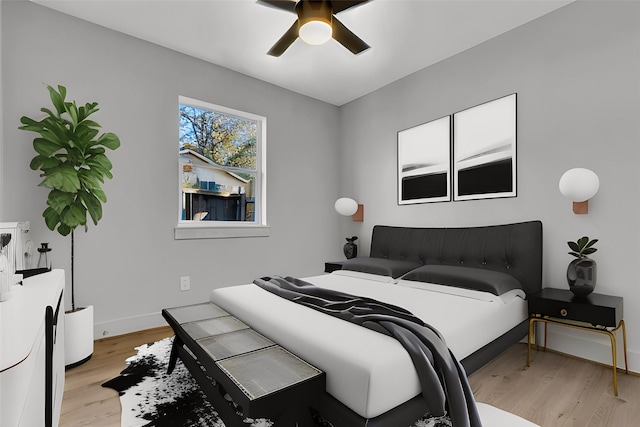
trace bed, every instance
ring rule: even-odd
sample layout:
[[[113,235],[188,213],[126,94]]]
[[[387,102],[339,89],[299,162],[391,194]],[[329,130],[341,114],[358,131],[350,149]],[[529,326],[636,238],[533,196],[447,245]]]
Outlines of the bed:
[[[450,350],[470,374],[526,335],[528,328],[526,296],[541,289],[542,263],[542,225],[539,220],[512,224],[478,227],[450,228],[414,228],[377,225],[373,228],[370,255],[345,261],[342,270],[302,279],[316,286],[375,299],[405,308],[442,333]],[[407,352],[395,339],[284,299],[253,284],[214,289],[209,299],[254,329],[320,369],[326,372],[326,392],[311,406],[335,427],[409,425],[424,415],[425,405],[417,373]]]

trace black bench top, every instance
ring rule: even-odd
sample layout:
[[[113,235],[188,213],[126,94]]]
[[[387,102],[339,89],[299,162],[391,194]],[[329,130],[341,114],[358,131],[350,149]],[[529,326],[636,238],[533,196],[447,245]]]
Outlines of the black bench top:
[[[299,417],[304,418],[309,416],[300,412],[300,408],[306,408],[311,400],[325,390],[325,373],[306,362],[257,332],[213,303],[205,303],[193,305],[163,309],[162,314],[174,331],[175,335],[169,367],[169,373],[174,367],[179,356],[207,394],[216,404],[216,408],[227,425],[229,421],[219,409],[218,397],[211,396],[208,390],[217,388],[220,394],[228,394],[240,408],[244,416],[269,418],[273,421],[279,420],[278,425],[295,425]]]

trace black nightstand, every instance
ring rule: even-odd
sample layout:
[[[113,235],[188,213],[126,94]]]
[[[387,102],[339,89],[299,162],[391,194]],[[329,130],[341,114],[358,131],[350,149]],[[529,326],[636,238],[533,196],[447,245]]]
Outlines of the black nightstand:
[[[342,269],[342,262],[325,262],[325,270],[323,270],[327,273],[330,273],[334,271]]]
[[[546,348],[547,324],[559,325],[604,334],[610,337],[612,350],[613,388],[615,396],[618,396],[617,385],[617,351],[615,331],[622,328],[625,365],[625,373],[628,373],[626,337],[626,329],[623,318],[623,299],[619,297],[593,293],[581,298],[576,297],[570,290],[546,288],[528,297],[528,308],[530,320],[529,325],[528,343],[527,366],[530,366],[530,353],[532,341],[535,337],[535,323],[544,322],[544,351]]]

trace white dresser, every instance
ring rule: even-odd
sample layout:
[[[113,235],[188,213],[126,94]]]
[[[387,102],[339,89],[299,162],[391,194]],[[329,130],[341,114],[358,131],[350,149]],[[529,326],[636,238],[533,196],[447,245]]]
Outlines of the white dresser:
[[[63,293],[65,282],[64,270],[51,270],[53,271],[24,279],[23,286],[14,286],[12,296],[8,301],[0,302],[0,427],[58,427],[64,387],[64,302]]]

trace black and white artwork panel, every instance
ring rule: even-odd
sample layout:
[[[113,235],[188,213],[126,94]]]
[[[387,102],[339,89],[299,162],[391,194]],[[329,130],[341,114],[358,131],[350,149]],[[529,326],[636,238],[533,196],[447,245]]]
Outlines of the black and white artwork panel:
[[[451,200],[451,115],[398,132],[398,201],[399,205],[408,204],[447,201]]]
[[[516,94],[512,94],[459,112],[453,115],[453,148],[454,200],[467,200],[516,196],[516,149],[517,143],[516,120]]]

